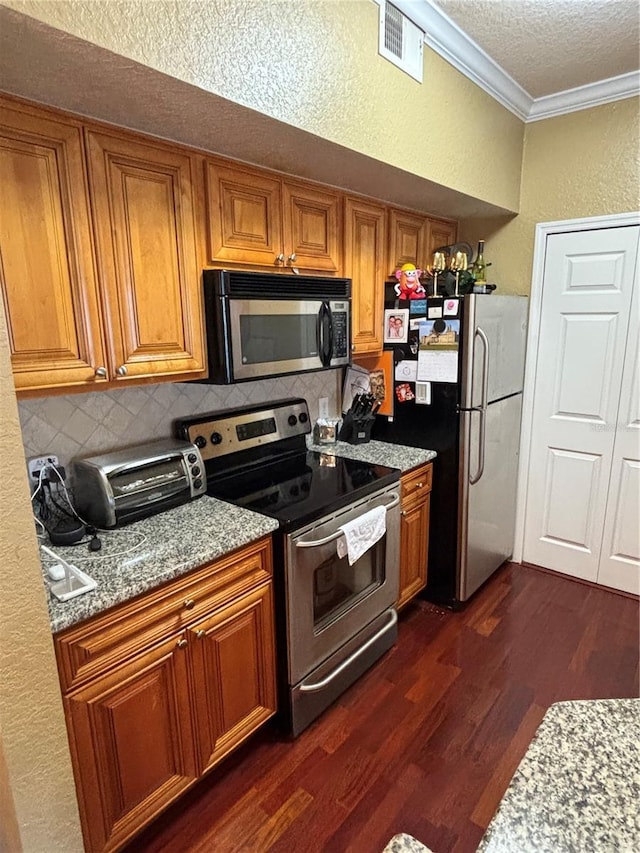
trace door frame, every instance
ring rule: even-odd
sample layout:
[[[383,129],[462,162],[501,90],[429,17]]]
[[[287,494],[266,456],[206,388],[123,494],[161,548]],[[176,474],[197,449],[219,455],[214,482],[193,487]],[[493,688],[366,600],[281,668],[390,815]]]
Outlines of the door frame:
[[[526,508],[531,447],[533,414],[533,405],[538,355],[537,343],[539,339],[542,309],[545,261],[547,238],[553,234],[597,230],[634,225],[640,225],[640,212],[629,212],[610,215],[537,223],[535,233],[533,264],[531,284],[525,370],[523,389],[523,401],[516,509],[516,524],[514,541],[513,558],[514,562],[521,562],[523,558]]]

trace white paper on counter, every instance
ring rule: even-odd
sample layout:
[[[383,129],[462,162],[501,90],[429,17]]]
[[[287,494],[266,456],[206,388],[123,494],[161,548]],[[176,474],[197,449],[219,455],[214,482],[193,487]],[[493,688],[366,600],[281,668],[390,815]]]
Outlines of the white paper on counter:
[[[415,382],[417,375],[417,361],[413,360],[402,360],[396,365],[395,372],[395,381]]]
[[[454,350],[436,351],[438,350],[421,349],[418,354],[417,369],[417,381],[453,383],[457,383],[458,361],[458,351]]]

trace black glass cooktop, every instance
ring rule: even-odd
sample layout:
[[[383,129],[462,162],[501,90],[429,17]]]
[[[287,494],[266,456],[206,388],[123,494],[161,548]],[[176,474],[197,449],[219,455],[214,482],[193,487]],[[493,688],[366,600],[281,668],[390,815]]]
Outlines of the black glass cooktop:
[[[209,495],[274,518],[285,528],[292,529],[319,518],[399,480],[400,471],[386,466],[348,459],[312,451],[305,451],[220,476],[209,476],[207,491]]]

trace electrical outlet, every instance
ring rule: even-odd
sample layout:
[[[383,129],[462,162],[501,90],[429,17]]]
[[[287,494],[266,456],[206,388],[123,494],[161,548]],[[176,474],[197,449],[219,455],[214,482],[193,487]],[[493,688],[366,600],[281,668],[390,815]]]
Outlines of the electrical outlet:
[[[41,470],[48,465],[52,465],[59,466],[59,461],[57,455],[51,455],[32,457],[28,459],[28,470],[30,479],[37,481],[39,478]]]
[[[329,414],[328,409],[328,404],[329,402],[328,397],[322,397],[318,399],[319,409],[319,419],[327,419]]]

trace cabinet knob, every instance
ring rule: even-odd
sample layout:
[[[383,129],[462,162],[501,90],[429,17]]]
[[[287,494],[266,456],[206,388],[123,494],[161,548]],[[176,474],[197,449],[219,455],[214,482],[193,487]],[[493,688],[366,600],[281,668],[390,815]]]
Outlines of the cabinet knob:
[[[182,638],[178,640],[176,644],[177,648],[185,648],[188,644],[188,642],[186,638]]]
[[[107,376],[107,371],[105,367],[104,366],[100,366],[95,369],[95,376],[101,378],[106,378]]]
[[[295,262],[297,258],[296,253],[293,253],[288,256],[288,262],[291,264],[295,263]]]
[[[415,485],[414,489],[417,490],[423,488],[423,482],[419,482]]]
[[[206,637],[206,631],[203,629],[201,629],[197,631],[196,636],[198,639],[202,639]]]
[[[195,606],[195,600],[191,599],[187,599],[184,601],[184,605],[185,609],[190,610]]]
[[[281,253],[276,256],[275,261],[276,264],[283,264],[285,260],[285,257],[283,253]]]
[[[127,374],[127,367],[124,365],[122,365],[118,367],[116,371],[117,375],[122,376],[128,375]]]

